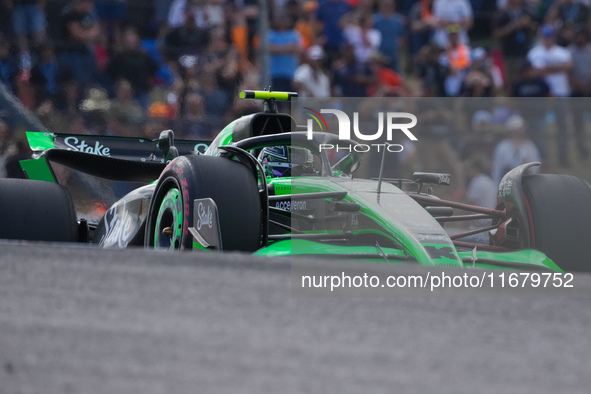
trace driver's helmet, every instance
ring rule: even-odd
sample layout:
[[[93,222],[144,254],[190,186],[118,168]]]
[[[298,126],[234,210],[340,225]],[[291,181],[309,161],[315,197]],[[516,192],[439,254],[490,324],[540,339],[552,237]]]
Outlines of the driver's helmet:
[[[298,147],[286,146],[275,146],[263,148],[257,159],[262,163],[267,175],[273,177],[280,177],[299,176],[305,174],[315,174],[314,165],[314,159],[312,153],[307,149]]]

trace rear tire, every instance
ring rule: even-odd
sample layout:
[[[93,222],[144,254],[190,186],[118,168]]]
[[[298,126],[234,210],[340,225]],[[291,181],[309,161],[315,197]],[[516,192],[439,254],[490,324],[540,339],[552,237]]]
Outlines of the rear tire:
[[[211,198],[217,203],[223,250],[228,251],[239,251],[252,252],[261,247],[261,208],[257,183],[251,171],[244,165],[239,162],[219,157],[191,155],[175,158],[160,176],[150,207],[150,212],[146,229],[145,246],[150,248],[165,249],[192,249],[192,237],[187,229],[193,226],[193,200],[203,198]],[[157,231],[167,227],[172,229],[170,240],[165,240]]]
[[[583,180],[573,176],[549,174],[527,176],[523,177],[523,189],[526,202],[529,206],[531,241],[532,247],[543,252],[561,268],[566,271],[591,271],[589,244],[591,240],[591,186]]]
[[[76,213],[69,192],[62,186],[51,182],[17,179],[0,179],[0,239],[13,239],[35,241],[60,242],[77,242],[79,238]]]

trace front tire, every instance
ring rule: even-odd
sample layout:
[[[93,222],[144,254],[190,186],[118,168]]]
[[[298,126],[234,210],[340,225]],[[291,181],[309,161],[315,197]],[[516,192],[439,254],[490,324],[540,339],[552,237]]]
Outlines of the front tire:
[[[531,247],[543,252],[561,268],[566,271],[591,271],[590,256],[588,245],[591,240],[591,188],[588,183],[574,176],[549,174],[524,176],[523,181],[523,188],[528,215],[531,237]]]
[[[151,202],[150,212],[146,229],[145,246],[150,248],[180,250],[192,250],[193,239],[188,230],[193,224],[193,200],[203,198],[212,198],[217,204],[223,249],[227,251],[239,251],[252,252],[261,247],[261,207],[256,179],[248,168],[239,162],[219,157],[194,155],[175,158],[161,175]]]

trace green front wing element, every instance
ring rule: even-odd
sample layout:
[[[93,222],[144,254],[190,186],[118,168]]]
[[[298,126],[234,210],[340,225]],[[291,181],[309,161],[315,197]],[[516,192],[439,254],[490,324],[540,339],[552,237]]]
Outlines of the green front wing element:
[[[406,260],[406,255],[402,250],[390,248],[382,248],[378,249],[372,246],[352,246],[330,245],[323,243],[299,239],[292,239],[290,240],[278,241],[254,253],[254,255],[261,256],[283,257],[300,255],[309,256],[344,258],[349,258],[357,260],[381,260],[383,263],[386,259],[393,262]]]
[[[288,101],[293,98],[297,97],[297,93],[293,92],[279,92],[259,91],[248,90],[240,92],[240,98],[245,99],[254,99],[265,100],[274,99],[280,101]]]
[[[506,252],[499,252],[477,251],[475,255],[476,259],[474,259],[473,252],[457,252],[464,263],[464,267],[470,267],[474,260],[474,268],[489,269],[507,269],[505,268],[520,270],[537,270],[565,272],[560,268],[542,252],[531,249],[525,250]]]
[[[256,252],[257,256],[281,257],[296,256],[315,256],[325,258],[330,257],[340,259],[353,259],[357,261],[378,262],[387,262],[391,264],[407,263],[407,255],[401,250],[390,248],[378,248],[374,246],[352,246],[330,245],[323,243],[299,239],[294,239],[276,242]],[[457,252],[464,263],[463,268],[494,269],[535,270],[564,272],[543,253],[535,250],[522,250],[509,252],[499,252],[477,251],[474,257],[473,252]]]

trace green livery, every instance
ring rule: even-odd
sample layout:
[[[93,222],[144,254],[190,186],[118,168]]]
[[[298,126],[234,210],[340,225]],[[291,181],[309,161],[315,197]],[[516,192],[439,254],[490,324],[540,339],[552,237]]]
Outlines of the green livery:
[[[178,150],[172,131],[166,131],[155,141],[93,137],[92,141],[82,136],[62,136],[58,147],[52,134],[26,133],[36,158],[21,163],[29,179],[55,182],[53,164],[57,164],[112,181],[145,183],[108,206],[94,222],[75,205],[79,238],[71,241],[91,242],[104,247],[144,246],[148,248],[202,251],[241,251],[271,258],[308,256],[391,264],[419,264],[431,266],[490,269],[522,269],[559,271],[581,269],[586,253],[584,242],[567,240],[581,233],[589,235],[591,188],[586,182],[560,176],[527,176],[525,171],[538,163],[526,164],[510,171],[500,183],[497,208],[489,209],[440,199],[423,191],[423,185],[449,185],[449,174],[416,173],[411,180],[389,179],[367,180],[354,177],[362,156],[353,150],[332,164],[320,144],[348,143],[356,146],[356,141],[337,141],[337,135],[324,132],[302,133],[291,116],[276,112],[275,100],[291,100],[295,93],[246,91],[240,97],[265,101],[266,111],[238,118],[221,130],[215,139],[199,152],[197,146],[203,142],[184,141],[189,152]],[[547,208],[564,203],[551,192],[559,184],[569,189],[577,202],[565,202],[563,211],[569,220],[563,225]],[[447,233],[446,223],[477,219],[490,219],[490,226],[458,233]],[[416,184],[416,191],[402,191],[402,183]]]

